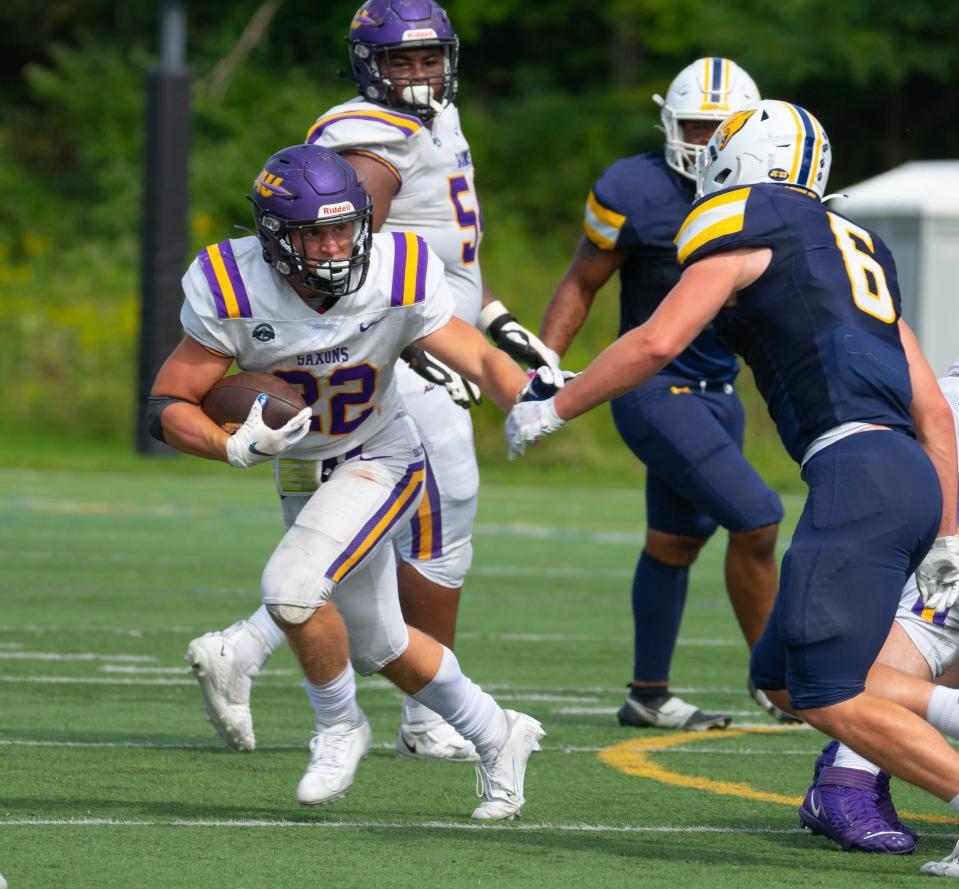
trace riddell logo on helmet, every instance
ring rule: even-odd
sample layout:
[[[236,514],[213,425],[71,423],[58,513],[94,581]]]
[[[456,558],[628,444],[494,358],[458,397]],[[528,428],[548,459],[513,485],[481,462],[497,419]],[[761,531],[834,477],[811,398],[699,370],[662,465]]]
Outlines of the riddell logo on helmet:
[[[437,35],[434,29],[430,28],[423,28],[425,29],[406,30],[402,36],[402,41],[407,41],[431,39],[437,39]]]
[[[338,204],[324,205],[319,209],[318,218],[338,215],[355,211],[354,205],[349,200]]]

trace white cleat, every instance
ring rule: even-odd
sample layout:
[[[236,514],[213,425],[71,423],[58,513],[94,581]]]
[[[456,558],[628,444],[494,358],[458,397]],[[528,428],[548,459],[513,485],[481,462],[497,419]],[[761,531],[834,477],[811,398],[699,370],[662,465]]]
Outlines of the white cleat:
[[[649,706],[629,696],[617,713],[620,726],[640,727],[673,728],[700,731],[726,728],[731,722],[731,714],[719,712],[704,712],[694,705],[686,702],[674,695],[654,706]]]
[[[397,757],[437,761],[466,762],[477,762],[479,758],[473,743],[464,738],[450,725],[443,720],[429,723],[404,723],[399,726],[395,745]]]
[[[510,727],[505,744],[491,763],[478,762],[476,766],[477,784],[477,793],[484,801],[473,811],[471,818],[479,820],[511,820],[519,816],[525,802],[524,791],[524,780],[527,763],[531,753],[540,750],[539,740],[546,734],[539,722],[530,716],[510,710],[504,710]]]
[[[185,656],[202,692],[204,713],[223,741],[236,751],[251,752],[255,749],[255,738],[249,702],[253,677],[260,671],[257,665],[239,663],[231,636],[235,633],[243,630],[242,622],[225,631],[208,633],[191,641]]]
[[[942,860],[934,862],[928,862],[920,867],[920,874],[931,876],[944,877],[959,878],[959,842],[950,854]]]
[[[298,786],[296,795],[299,803],[307,806],[324,805],[344,796],[353,783],[358,763],[367,753],[372,743],[372,732],[365,715],[361,714],[363,721],[357,726],[346,724],[333,725],[314,735],[310,742],[311,758],[305,773]]]

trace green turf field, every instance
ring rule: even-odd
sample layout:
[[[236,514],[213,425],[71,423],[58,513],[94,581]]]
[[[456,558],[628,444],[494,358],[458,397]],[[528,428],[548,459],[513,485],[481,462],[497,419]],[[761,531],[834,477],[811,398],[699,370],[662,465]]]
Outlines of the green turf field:
[[[182,657],[189,638],[247,615],[256,606],[259,573],[281,530],[269,475],[260,469],[243,475],[217,468],[195,475],[137,469],[121,472],[0,469],[0,866],[12,889],[199,887],[394,887],[793,886],[866,887],[918,881],[918,865],[951,850],[958,829],[943,804],[897,783],[896,801],[922,835],[918,854],[901,859],[851,854],[799,831],[795,810],[823,738],[808,729],[781,730],[744,693],[747,657],[722,589],[722,541],[711,544],[694,573],[683,631],[674,665],[673,688],[702,707],[732,710],[735,731],[694,735],[623,730],[614,721],[631,668],[630,576],[643,532],[642,499],[634,489],[540,486],[527,469],[517,485],[483,484],[473,567],[464,595],[457,652],[465,669],[505,705],[535,714],[549,732],[528,770],[526,808],[519,823],[484,825],[472,822],[474,776],[471,766],[399,761],[391,750],[401,696],[380,679],[360,680],[360,700],[373,725],[376,743],[348,796],[328,808],[304,811],[293,800],[313,719],[289,651],[280,651],[255,685],[253,701],[259,747],[255,754],[234,754],[219,743],[200,714],[199,695]],[[789,520],[794,522],[801,499],[786,497]]]

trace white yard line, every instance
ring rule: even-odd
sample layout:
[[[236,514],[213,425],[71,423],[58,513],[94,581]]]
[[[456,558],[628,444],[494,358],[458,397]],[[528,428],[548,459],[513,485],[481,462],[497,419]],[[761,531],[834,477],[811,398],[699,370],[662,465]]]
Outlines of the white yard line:
[[[369,820],[345,821],[306,821],[258,819],[174,819],[170,820],[93,818],[59,819],[0,819],[0,829],[7,827],[162,827],[220,829],[306,829],[317,830],[340,829],[373,830],[486,831],[515,831],[535,833],[579,833],[711,835],[797,835],[803,832],[800,828],[749,827],[724,827],[709,825],[624,825],[535,822],[493,822],[479,823],[467,821],[447,822],[443,821],[405,822]],[[955,837],[955,831],[934,831],[922,830],[918,835],[928,837]]]
[[[176,675],[181,676],[189,674],[189,668],[185,664],[174,667],[144,667],[113,664],[105,664],[98,667],[98,672],[114,674],[145,675]],[[258,679],[262,677],[291,677],[302,678],[302,674],[299,670],[291,669],[263,669],[258,674]]]
[[[0,682],[9,683],[59,684],[192,686],[196,683],[189,675],[187,667],[142,668],[130,667],[126,668],[104,665],[99,668],[100,672],[130,674],[134,675],[108,676],[18,675],[0,675]],[[483,687],[493,693],[521,700],[573,700],[584,701],[595,700],[596,695],[619,697],[623,692],[618,687],[590,686],[577,687],[568,685],[524,687],[506,683],[484,683]],[[676,686],[671,688],[675,693],[717,696],[730,696],[744,699],[748,696],[745,688],[719,686],[689,687]],[[396,693],[396,688],[388,680],[377,678],[360,678],[357,686],[362,690],[385,690]],[[301,674],[295,670],[266,670],[260,676],[299,679]],[[301,682],[264,682],[257,678],[257,687],[290,688],[299,686]],[[184,678],[138,678],[142,672],[151,675],[157,672],[174,676],[180,674]],[[582,711],[586,713],[613,713],[615,709],[602,708]],[[754,714],[759,716],[758,706]]]
[[[5,738],[0,738],[0,747],[46,748],[65,749],[139,749],[197,751],[222,751],[226,749],[224,745],[212,739],[208,742],[182,742],[142,740],[134,741],[83,741]],[[659,755],[693,755],[712,754],[730,756],[781,755],[811,757],[818,753],[819,747],[814,745],[807,749],[764,749],[738,746],[718,748],[712,746],[704,748],[676,745],[661,748],[644,746],[643,752]],[[558,745],[542,744],[543,752],[557,754],[585,754],[594,755],[610,745],[594,746]],[[275,744],[257,744],[257,752],[302,751],[307,748],[307,738],[299,743]],[[394,751],[394,742],[374,742],[372,750]]]
[[[619,708],[606,706],[590,707],[579,707],[572,706],[555,708],[552,712],[556,714],[569,715],[611,715],[617,713]],[[761,712],[758,706],[752,709],[744,710],[734,710],[724,709],[723,712],[731,716],[759,717]],[[564,700],[560,697],[556,697],[555,700]],[[520,697],[521,701],[528,698]],[[742,726],[737,721],[736,726]]]
[[[630,569],[587,569],[558,567],[545,567],[531,566],[525,567],[506,565],[481,565],[473,566],[470,570],[470,576],[554,578],[559,579],[605,579],[628,580],[633,577],[634,571]]]
[[[144,627],[136,628],[48,625],[0,625],[0,633],[40,635],[112,635],[137,638],[147,635],[198,635],[208,631],[199,627]],[[609,642],[609,635],[597,634],[542,633],[485,633],[464,631],[457,634],[460,639],[475,641],[530,643],[576,642]],[[677,645],[687,647],[740,647],[744,644],[741,639],[689,638],[679,638]],[[0,649],[22,649],[22,643],[2,642]],[[6,655],[0,650],[0,658],[20,655]]]
[[[480,522],[473,525],[473,533],[478,536],[501,537],[540,540],[556,540],[579,541],[594,544],[639,546],[643,544],[645,537],[645,526],[637,524],[636,530],[628,531],[599,530],[589,531],[578,529],[560,529],[555,527],[524,523],[486,523]]]
[[[65,653],[53,652],[12,651],[0,650],[0,660],[19,660],[42,661],[71,662],[125,662],[144,663],[155,662],[159,659],[153,656],[120,654],[103,654],[88,652]]]

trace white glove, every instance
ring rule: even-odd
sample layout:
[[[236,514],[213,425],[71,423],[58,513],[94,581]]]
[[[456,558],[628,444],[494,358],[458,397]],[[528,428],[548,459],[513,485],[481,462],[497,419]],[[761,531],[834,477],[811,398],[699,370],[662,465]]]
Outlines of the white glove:
[[[553,396],[568,382],[577,375],[573,372],[561,370],[555,370],[548,366],[541,366],[534,372],[528,371],[529,382],[517,394],[516,403],[527,401],[537,401],[549,399]]]
[[[411,345],[404,349],[401,356],[417,374],[430,382],[444,387],[454,402],[464,409],[470,409],[471,403],[480,404],[482,397],[479,387],[419,347]]]
[[[553,397],[543,401],[528,401],[520,402],[513,406],[506,420],[505,432],[508,445],[508,459],[513,460],[524,454],[526,446],[566,425],[566,421],[560,418],[555,409]]]
[[[310,408],[304,408],[281,428],[274,430],[262,421],[262,412],[269,399],[267,394],[261,393],[253,404],[246,420],[228,440],[226,447],[228,462],[236,468],[246,468],[270,459],[288,450],[298,443],[309,431],[312,412]]]
[[[937,613],[949,610],[959,597],[959,537],[952,535],[935,539],[930,550],[916,570],[916,581],[923,603]]]
[[[531,332],[522,326],[500,301],[495,300],[484,307],[480,314],[478,324],[481,330],[491,338],[497,346],[516,360],[525,364],[532,369],[547,366],[560,373],[559,356]]]

